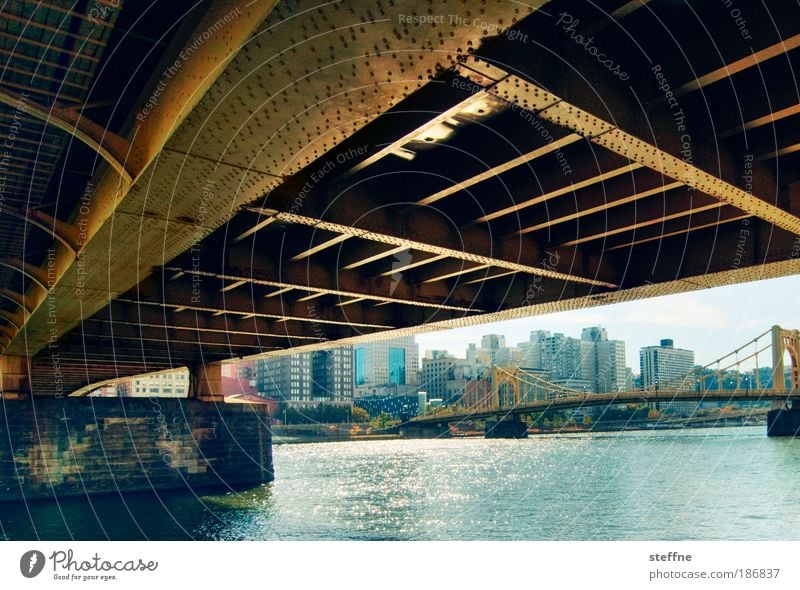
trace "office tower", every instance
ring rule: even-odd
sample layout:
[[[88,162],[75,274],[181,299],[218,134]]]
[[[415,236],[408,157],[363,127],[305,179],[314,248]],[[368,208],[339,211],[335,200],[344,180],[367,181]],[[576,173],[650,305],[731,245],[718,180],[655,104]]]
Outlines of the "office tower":
[[[352,348],[348,346],[318,351],[269,357],[256,362],[256,384],[261,396],[292,402],[348,402],[352,399],[353,381]]]
[[[591,391],[593,373],[588,361],[588,353],[591,343],[557,333],[550,335],[549,332],[539,331],[531,334],[527,354],[527,364],[530,368],[543,369],[546,373],[550,382],[572,389],[583,391]]]
[[[582,329],[581,340],[584,344],[586,375],[591,382],[591,391],[598,393],[604,393],[617,392],[626,390],[627,377],[625,342],[618,340],[609,340],[605,328],[595,326]]]
[[[377,393],[399,394],[414,390],[417,383],[419,360],[418,348],[413,336],[392,339],[363,344],[355,345],[353,349],[354,381],[355,395],[364,395]]]
[[[640,369],[644,388],[657,387],[668,389],[685,389],[691,387],[693,381],[691,375],[694,365],[694,351],[675,348],[672,339],[662,339],[659,346],[653,346],[645,347],[640,350]]]
[[[675,348],[672,339],[662,339],[659,346],[653,346],[645,347],[640,350],[640,366],[643,389],[653,388],[664,391],[675,390],[688,390],[695,386],[693,377],[694,351]],[[658,409],[684,414],[691,413],[698,405],[693,402],[670,402],[655,405]]]

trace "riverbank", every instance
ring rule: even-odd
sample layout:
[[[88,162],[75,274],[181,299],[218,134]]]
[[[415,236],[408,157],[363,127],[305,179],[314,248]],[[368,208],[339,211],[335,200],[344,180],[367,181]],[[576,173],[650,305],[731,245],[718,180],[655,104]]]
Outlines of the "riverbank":
[[[306,436],[277,436],[273,435],[273,445],[310,443],[315,442],[331,442],[362,441],[394,440],[402,438],[397,434],[378,434],[376,435],[344,436],[326,436],[322,437]]]
[[[766,426],[764,419],[753,422],[741,421],[725,421],[721,419],[716,421],[630,421],[600,422],[587,426],[579,424],[547,429],[529,428],[527,432],[529,436],[561,434],[603,433],[667,430],[733,428],[739,427]],[[377,434],[351,434],[351,429],[345,425],[306,425],[272,426],[272,442],[276,445],[321,442],[370,441],[381,440],[393,440],[402,438],[399,434],[392,432]],[[455,429],[452,433],[452,438],[484,438],[484,430],[463,431]],[[359,432],[366,432],[365,428]]]

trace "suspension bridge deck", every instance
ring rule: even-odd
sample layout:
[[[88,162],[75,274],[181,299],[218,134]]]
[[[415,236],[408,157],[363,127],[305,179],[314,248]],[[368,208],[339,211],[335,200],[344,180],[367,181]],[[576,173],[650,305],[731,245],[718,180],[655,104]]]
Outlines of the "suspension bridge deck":
[[[535,400],[510,406],[474,408],[454,408],[410,419],[410,423],[436,423],[509,416],[542,412],[548,410],[564,410],[603,405],[664,402],[751,401],[785,401],[800,400],[800,390],[762,389],[740,389],[736,390],[711,390],[703,391],[669,390],[650,391],[638,390],[609,393],[589,393],[559,397],[552,399]]]

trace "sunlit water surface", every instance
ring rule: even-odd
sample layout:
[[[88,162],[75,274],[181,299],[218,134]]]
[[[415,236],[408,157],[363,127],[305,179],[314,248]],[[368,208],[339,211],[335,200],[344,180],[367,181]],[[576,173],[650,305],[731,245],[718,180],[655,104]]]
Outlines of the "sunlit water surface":
[[[8,539],[122,539],[389,540],[640,540],[655,539],[800,540],[800,441],[766,437],[762,427],[598,434],[555,435],[518,440],[406,440],[275,445],[276,482],[244,492],[212,495],[189,492],[64,499],[57,503],[0,504],[0,537]]]

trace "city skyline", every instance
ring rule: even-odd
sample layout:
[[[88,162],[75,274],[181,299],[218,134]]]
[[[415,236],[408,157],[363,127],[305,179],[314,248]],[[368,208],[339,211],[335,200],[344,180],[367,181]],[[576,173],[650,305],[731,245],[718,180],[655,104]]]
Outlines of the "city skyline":
[[[742,345],[775,324],[791,329],[799,324],[792,295],[800,286],[798,277],[784,277],[776,279],[740,284],[654,298],[543,315],[417,335],[421,355],[428,350],[446,350],[453,355],[463,359],[468,343],[480,341],[483,335],[495,333],[505,336],[508,347],[527,341],[531,331],[542,330],[578,337],[584,327],[601,326],[608,331],[609,337],[626,342],[626,365],[639,373],[639,350],[644,347],[658,345],[661,339],[672,339],[676,347],[694,350],[696,364],[705,365],[730,352],[732,346]]]

